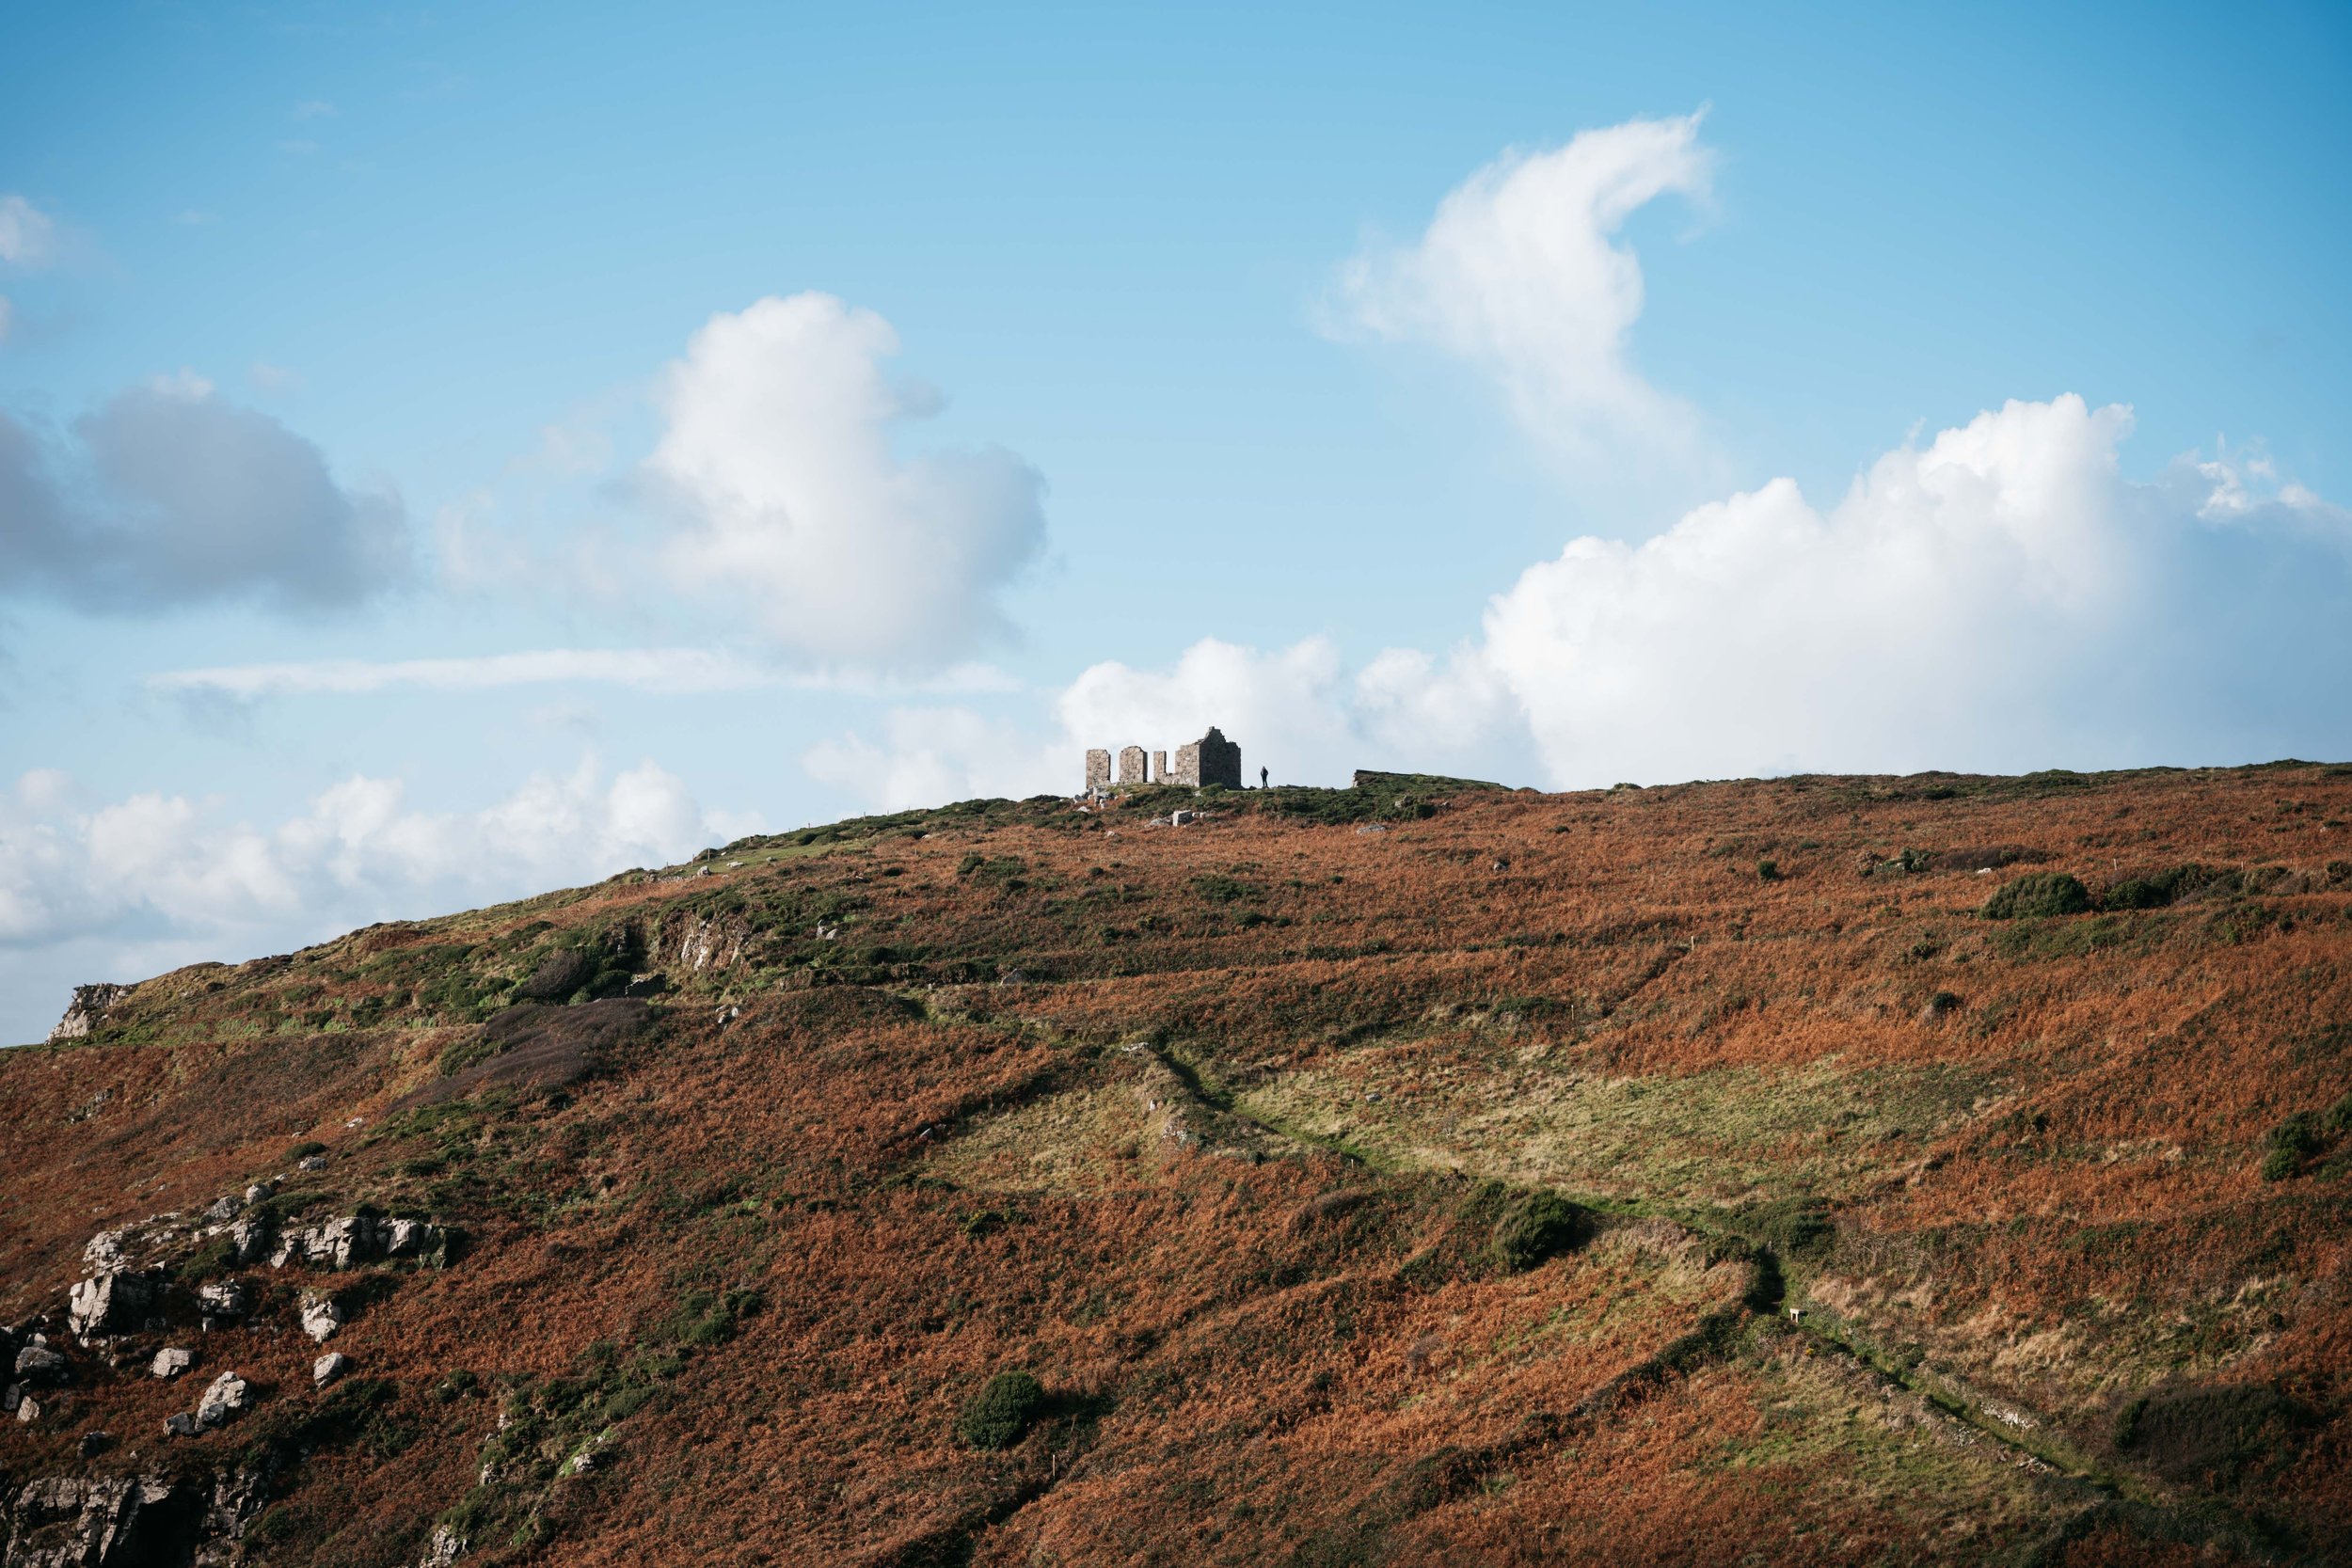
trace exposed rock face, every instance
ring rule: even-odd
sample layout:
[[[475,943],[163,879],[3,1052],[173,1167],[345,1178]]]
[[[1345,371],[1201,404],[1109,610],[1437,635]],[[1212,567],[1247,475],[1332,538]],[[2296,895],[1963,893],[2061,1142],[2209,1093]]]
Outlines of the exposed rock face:
[[[350,1358],[340,1353],[326,1353],[314,1362],[312,1371],[314,1386],[324,1387],[337,1380],[347,1371],[351,1364]]]
[[[132,986],[103,983],[75,987],[69,1006],[47,1038],[52,1043],[87,1037],[110,1007],[133,990]]]
[[[100,1478],[52,1477],[28,1482],[10,1501],[7,1525],[7,1568],[94,1568],[187,1560],[201,1506],[191,1486],[153,1476]]]
[[[299,1309],[303,1331],[316,1341],[323,1342],[337,1332],[346,1319],[340,1305],[330,1298],[315,1295],[306,1295]]]
[[[274,1267],[294,1262],[341,1270],[387,1259],[421,1259],[435,1253],[445,1243],[443,1233],[428,1222],[407,1219],[390,1219],[360,1214],[329,1220],[315,1226],[287,1232],[280,1237],[270,1259]]]
[[[146,1568],[187,1564],[195,1568],[216,1568],[233,1561],[246,1527],[266,1498],[265,1476],[242,1468],[208,1483],[196,1477],[168,1478],[154,1474],[87,1478],[53,1477],[36,1480],[0,1499],[0,1557],[7,1568]]]
[[[194,1353],[184,1348],[167,1346],[157,1351],[149,1368],[153,1376],[164,1379],[172,1379],[183,1374],[193,1367],[195,1360]]]
[[[154,1298],[153,1283],[145,1276],[125,1273],[101,1273],[74,1285],[70,1291],[69,1323],[73,1333],[84,1338],[94,1334],[133,1332],[143,1326]]]
[[[198,1425],[207,1428],[217,1428],[225,1425],[248,1410],[255,1402],[251,1385],[233,1370],[222,1372],[207,1388],[195,1414]]]

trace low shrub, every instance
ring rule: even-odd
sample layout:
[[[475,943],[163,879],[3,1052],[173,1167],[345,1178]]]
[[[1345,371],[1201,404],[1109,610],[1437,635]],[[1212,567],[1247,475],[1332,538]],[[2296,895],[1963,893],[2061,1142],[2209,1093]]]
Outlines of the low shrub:
[[[1540,1191],[1523,1195],[1508,1205],[1492,1233],[1495,1250],[1507,1270],[1515,1273],[1530,1269],[1556,1255],[1575,1249],[1588,1238],[1591,1229],[1590,1217],[1585,1210],[1554,1193]]]
[[[957,1434],[971,1448],[997,1450],[1013,1446],[1025,1434],[1044,1405],[1044,1390],[1035,1378],[1025,1370],[1012,1370],[995,1373],[963,1407],[956,1422]]]
[[[2193,863],[2145,875],[2128,878],[2110,886],[2102,896],[2101,905],[2107,910],[2142,910],[2165,907],[2183,900],[2214,893],[2234,893],[2241,883],[2237,872],[2210,868]]]
[[[1983,918],[1996,920],[2062,916],[2087,912],[2092,906],[2088,889],[2079,879],[2068,873],[2040,872],[2024,875],[2004,884],[1990,896],[1979,911]]]
[[[2280,1181],[2298,1175],[2308,1160],[2324,1150],[2329,1127],[2352,1108],[2344,1101],[2325,1114],[2302,1112],[2288,1117],[2272,1131],[2259,1174],[2267,1181]]]

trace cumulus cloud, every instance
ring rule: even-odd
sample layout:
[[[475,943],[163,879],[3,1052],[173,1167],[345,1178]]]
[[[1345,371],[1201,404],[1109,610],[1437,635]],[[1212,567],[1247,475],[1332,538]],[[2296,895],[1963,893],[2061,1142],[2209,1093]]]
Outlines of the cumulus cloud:
[[[279,609],[319,610],[353,604],[402,580],[408,571],[408,534],[397,497],[348,489],[335,481],[319,449],[265,415],[231,404],[202,380],[184,375],[124,390],[60,433],[41,433],[0,413],[0,590],[54,595],[84,609],[125,612],[199,602],[258,601]]]
[[[1359,253],[1340,273],[1338,325],[1389,341],[1426,345],[1454,356],[1496,378],[1519,421],[1541,441],[1578,459],[1675,451],[1689,446],[1696,423],[1690,406],[1650,386],[1629,363],[1626,340],[1645,303],[1639,259],[1616,236],[1631,213],[1668,193],[1702,199],[1708,194],[1712,156],[1698,140],[1700,117],[1696,114],[1586,131],[1557,150],[1508,152],[1444,198],[1425,233],[1413,245]]]
[[[694,594],[733,601],[749,610],[776,641],[803,655],[882,664],[945,660],[1009,632],[995,595],[1037,557],[1043,544],[1042,478],[1018,457],[998,448],[901,455],[893,443],[906,423],[938,409],[938,394],[887,375],[899,341],[883,318],[822,293],[802,293],[715,316],[691,338],[685,356],[668,369],[660,397],[665,428],[644,468],[674,520],[662,559],[674,581]]]
[[[2277,476],[2261,457],[2183,458],[2145,483],[2123,477],[2119,455],[2132,414],[2071,397],[2010,404],[1876,459],[1834,505],[1817,507],[1785,478],[1690,512],[1642,545],[1581,536],[1490,600],[1478,632],[1444,656],[1391,648],[1350,673],[1328,642],[1313,639],[1275,654],[1202,641],[1164,673],[1100,664],[1073,680],[1033,731],[934,714],[894,716],[880,738],[832,740],[806,758],[817,776],[891,806],[962,794],[1074,790],[1084,746],[1173,743],[1216,721],[1285,779],[1337,784],[1353,766],[1415,768],[1572,787],[1801,771],[2019,770],[2352,754],[2352,514]]]
[[[2065,395],[2048,403],[2014,403],[1877,460],[1833,507],[1817,510],[1788,479],[1697,510],[1639,546],[1584,537],[1529,571],[1486,611],[1479,655],[1514,696],[1555,781],[1585,784],[1797,769],[2015,768],[2243,759],[2310,750],[2342,752],[2352,739],[2352,695],[2333,674],[2352,662],[2352,528],[2309,492],[2250,495],[2243,468],[2184,461],[2150,483],[2124,480],[2117,457],[2132,416]]]
[[[117,979],[140,978],[159,966],[288,947],[384,918],[413,918],[598,879],[634,864],[672,864],[704,846],[759,830],[757,817],[702,809],[681,780],[649,761],[608,778],[591,758],[566,775],[536,775],[504,799],[475,812],[431,813],[408,805],[400,781],[356,775],[320,793],[307,810],[286,821],[263,827],[230,818],[219,801],[145,792],[117,801],[91,801],[58,769],[33,769],[0,795],[0,1038],[31,1038],[62,1007],[67,982],[102,976],[56,972],[56,954]]]

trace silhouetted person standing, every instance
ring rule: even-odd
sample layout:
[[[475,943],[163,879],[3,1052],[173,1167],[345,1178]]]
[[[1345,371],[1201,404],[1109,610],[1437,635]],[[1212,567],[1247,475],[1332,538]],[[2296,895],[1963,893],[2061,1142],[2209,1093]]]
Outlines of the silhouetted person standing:
[[[1268,769],[1262,766],[1261,772],[1261,785],[1262,789],[1268,787]]]

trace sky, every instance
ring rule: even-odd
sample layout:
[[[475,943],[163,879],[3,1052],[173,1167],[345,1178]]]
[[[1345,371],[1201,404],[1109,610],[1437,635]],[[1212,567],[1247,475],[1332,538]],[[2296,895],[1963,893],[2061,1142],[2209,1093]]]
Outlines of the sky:
[[[375,920],[420,917],[677,860],[737,835],[978,795],[1075,791],[1086,746],[1172,748],[1216,722],[1279,783],[1343,783],[1353,767],[1417,768],[1553,788],[1810,771],[2013,770],[2352,757],[2352,14],[2340,6],[1869,7],[986,8],[93,6],[13,8],[0,23],[0,1041],[39,1038],[77,984],[285,950]]]

